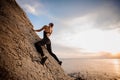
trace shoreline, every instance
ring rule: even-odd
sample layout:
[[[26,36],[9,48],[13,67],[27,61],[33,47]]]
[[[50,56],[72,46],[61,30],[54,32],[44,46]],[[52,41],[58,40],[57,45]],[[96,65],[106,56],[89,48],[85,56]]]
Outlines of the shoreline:
[[[88,73],[86,75],[81,73],[82,72],[75,72],[71,73],[67,73],[69,74],[67,75],[73,78],[75,79],[73,80],[120,80],[120,76],[115,76],[117,77],[110,76],[105,73],[106,74],[101,75],[97,76],[99,75],[89,75],[89,72],[85,72]],[[103,75],[104,75],[104,76],[103,77]]]
[[[120,59],[64,59],[63,62],[64,62],[63,65],[64,66],[62,66],[66,73],[67,74],[72,77],[76,80],[120,80]]]

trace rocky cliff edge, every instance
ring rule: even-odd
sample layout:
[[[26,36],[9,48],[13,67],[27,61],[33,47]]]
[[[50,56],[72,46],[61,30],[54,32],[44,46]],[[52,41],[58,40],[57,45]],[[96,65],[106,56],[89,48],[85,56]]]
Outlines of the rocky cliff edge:
[[[32,60],[33,58],[37,58],[41,59],[41,57],[34,46],[34,43],[40,40],[40,39],[34,31],[32,30],[33,26],[22,9],[19,6],[16,2],[15,0],[0,0],[0,80],[73,80],[68,76],[66,75],[61,67],[49,54],[44,46],[42,47],[45,54],[46,55],[48,56],[48,60],[46,62],[44,66],[42,65],[38,62]]]

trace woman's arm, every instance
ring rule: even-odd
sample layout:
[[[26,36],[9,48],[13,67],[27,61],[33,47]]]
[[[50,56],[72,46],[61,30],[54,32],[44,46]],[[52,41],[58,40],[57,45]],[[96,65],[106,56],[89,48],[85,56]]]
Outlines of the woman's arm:
[[[35,30],[33,31],[39,32],[45,29],[45,27],[44,25],[41,29]]]

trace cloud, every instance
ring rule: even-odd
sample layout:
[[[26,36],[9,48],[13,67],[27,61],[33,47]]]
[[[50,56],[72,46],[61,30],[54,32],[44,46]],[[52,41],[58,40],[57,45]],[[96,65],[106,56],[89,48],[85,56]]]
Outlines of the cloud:
[[[87,31],[88,29],[88,31],[93,29],[94,30],[96,28],[102,30],[110,30],[112,34],[112,30],[114,32],[113,28],[114,29],[118,29],[120,28],[120,20],[119,11],[117,11],[116,7],[114,5],[110,4],[105,4],[107,5],[100,6],[94,10],[90,11],[89,9],[89,12],[84,14],[85,15],[82,15],[76,16],[74,13],[74,17],[70,18],[65,17],[61,20],[61,17],[60,20],[59,18],[60,22],[57,22],[58,25],[55,25],[55,35],[53,32],[53,36],[55,36],[51,38],[57,42],[55,43],[59,43],[70,46],[70,45],[75,47],[76,46],[80,46],[79,42],[81,37],[82,36],[80,36],[83,31]],[[93,36],[95,34],[94,32]],[[117,31],[119,30],[115,30]],[[98,33],[97,31],[96,33]]]
[[[76,14],[80,14],[79,13],[79,12],[68,17],[64,17],[62,20],[63,24],[62,26],[63,26],[62,28],[65,28],[63,29],[67,31],[69,30],[71,32],[75,32],[79,30],[79,31],[84,30],[90,29],[92,28],[96,28],[104,30],[119,29],[120,29],[120,15],[119,17],[120,12],[117,8],[116,6],[111,3],[107,4],[109,3],[105,4],[107,3],[104,4],[100,6],[96,6],[96,8],[89,10],[84,12],[84,14],[82,14],[78,16],[78,15],[76,17]],[[73,16],[75,17],[70,17]],[[61,25],[60,27],[61,29]]]
[[[33,15],[37,15],[35,16],[41,15],[45,13],[44,5],[41,3],[39,2],[41,1],[36,0],[32,1],[34,0],[16,0],[18,3],[24,10],[25,11],[28,13],[32,14]]]
[[[96,56],[96,53],[94,52],[89,52],[82,48],[75,47],[62,45],[61,44],[57,44],[53,42],[52,46],[53,48],[53,50],[58,57],[63,58],[93,58],[91,57]]]
[[[70,58],[74,57],[72,58],[79,57],[81,55],[80,52],[82,49],[80,48],[75,48],[67,46],[61,45],[62,44],[57,44],[53,42],[53,50],[55,53],[56,54],[60,57],[63,58]]]
[[[112,54],[113,58],[119,58],[120,60],[120,53],[116,53]]]
[[[97,31],[94,33],[87,33],[83,34],[84,32],[88,30],[88,31],[92,30],[92,31],[96,28],[100,30],[108,30],[119,29],[120,27],[120,15],[119,17],[120,10],[119,12],[117,8],[116,10],[116,6],[111,3],[106,3],[102,4],[96,3],[100,5],[99,6],[94,3],[93,3],[89,5],[85,5],[86,1],[83,5],[81,2],[81,5],[75,5],[75,6],[76,7],[70,6],[74,4],[72,2],[71,5],[66,4],[66,5],[61,6],[62,2],[60,0],[61,4],[57,3],[57,0],[54,4],[54,1],[49,3],[49,0],[46,4],[44,1],[44,4],[38,0],[17,0],[17,1],[26,12],[33,15],[38,16],[42,15],[43,18],[47,17],[47,19],[44,19],[44,23],[48,21],[48,19],[55,24],[53,35],[52,34],[51,39],[53,43],[53,52],[55,49],[55,54],[56,54],[61,57],[88,57],[97,56],[94,54],[98,54],[99,53],[88,52],[84,51],[82,45],[86,45],[86,43],[88,47],[92,47],[90,46],[94,43],[99,43],[100,45],[99,41],[105,39],[103,38],[101,39],[92,37],[92,40],[90,36],[100,37],[99,34],[97,36],[98,31]],[[105,42],[109,43],[112,40],[110,36],[109,40]],[[91,40],[91,45],[90,45],[87,43]],[[108,48],[112,48],[111,44],[111,43],[109,44],[111,47]],[[116,45],[112,43],[115,47]],[[102,56],[102,53],[101,55],[98,56]],[[41,20],[43,20],[42,17]],[[79,10],[77,9],[80,8]],[[98,46],[97,44],[95,45]],[[76,4],[76,2],[74,3]],[[116,39],[118,39],[117,37]],[[82,42],[83,40],[83,44]],[[50,4],[51,3],[53,4]],[[46,5],[47,4],[49,5]],[[57,5],[58,4],[60,5]],[[93,5],[95,6],[92,6]],[[43,16],[44,15],[46,16]],[[81,39],[82,38],[84,39]],[[95,41],[96,40],[98,41]],[[117,41],[116,42],[117,44]]]
[[[79,48],[75,47],[77,48],[73,47],[74,48],[66,46],[64,46],[59,44],[55,45],[57,44],[53,44],[53,49],[55,50],[53,50],[58,57],[61,58],[98,58],[102,59],[113,58],[120,58],[120,53],[113,54],[113,53],[103,51],[99,52],[94,52],[86,51],[85,49]]]
[[[36,11],[35,7],[31,6],[27,4],[25,5],[24,6],[25,10],[29,13],[33,14],[38,15],[37,11]]]
[[[120,13],[116,8],[115,6],[111,5],[105,5],[107,6],[102,6],[98,11],[97,9],[95,13],[97,14],[97,19],[96,17],[95,21],[96,25],[95,23],[94,27],[107,30],[108,28],[108,30],[111,29],[119,29],[120,27],[120,18],[119,13]]]
[[[118,58],[119,60],[120,56],[120,53],[113,53],[101,51],[102,52],[100,52],[94,55],[96,56],[92,57],[93,58],[102,58],[100,59],[105,58],[107,59],[108,58],[117,59]]]

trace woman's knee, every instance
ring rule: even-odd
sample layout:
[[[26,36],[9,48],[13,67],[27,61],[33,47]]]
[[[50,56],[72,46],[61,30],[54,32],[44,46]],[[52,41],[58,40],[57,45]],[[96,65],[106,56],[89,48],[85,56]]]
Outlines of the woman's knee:
[[[40,41],[38,42],[36,42],[35,45],[38,46],[42,46],[44,44]]]

